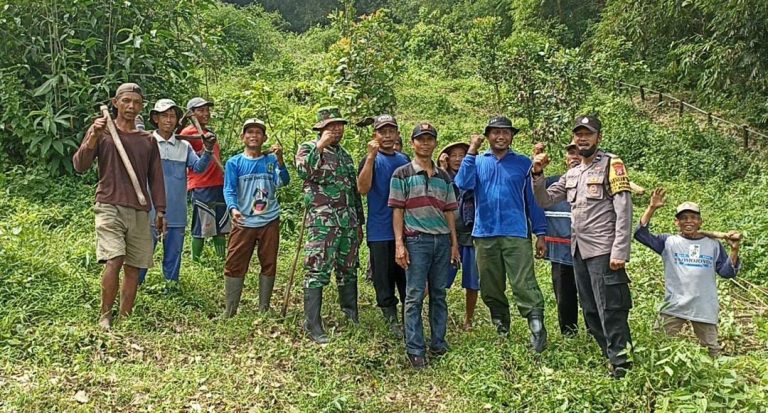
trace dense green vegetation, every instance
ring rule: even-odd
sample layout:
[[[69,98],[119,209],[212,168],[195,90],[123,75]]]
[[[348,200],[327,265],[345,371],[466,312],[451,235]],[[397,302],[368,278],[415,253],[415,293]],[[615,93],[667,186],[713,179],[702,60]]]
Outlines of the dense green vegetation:
[[[764,130],[768,122],[766,60],[768,6],[758,1],[520,1],[496,0],[316,2],[304,11],[298,1],[259,2],[244,8],[211,0],[75,2],[0,0],[0,31],[6,41],[0,48],[0,307],[0,411],[543,411],[765,411],[768,407],[768,289],[768,219],[764,212],[768,189],[762,150],[757,144],[747,152],[730,132],[712,128],[696,119],[668,114],[614,89],[614,80],[657,85],[733,119]],[[537,275],[546,297],[551,346],[539,359],[526,347],[526,325],[516,320],[509,340],[498,340],[481,303],[478,329],[462,333],[463,291],[454,287],[449,294],[451,353],[425,372],[410,372],[401,344],[388,337],[369,284],[361,284],[361,327],[342,324],[332,288],[323,312],[333,340],[327,347],[312,346],[300,332],[301,298],[294,295],[287,319],[256,313],[256,276],[248,278],[241,315],[228,322],[219,321],[223,289],[221,264],[210,250],[202,265],[183,258],[181,296],[163,296],[159,269],[151,269],[132,318],[119,320],[112,334],[97,329],[100,268],[94,259],[92,202],[96,173],[72,177],[70,157],[99,104],[124,80],[141,82],[151,101],[167,96],[183,102],[196,93],[216,100],[213,124],[226,156],[240,151],[238,128],[244,118],[255,116],[266,120],[272,141],[280,141],[290,155],[309,137],[316,107],[335,103],[353,120],[386,111],[397,114],[406,137],[414,122],[427,119],[437,125],[442,145],[480,131],[491,114],[506,113],[523,129],[513,143],[516,150],[529,154],[533,141],[544,140],[555,157],[568,137],[568,124],[578,112],[599,112],[605,127],[605,148],[622,156],[634,181],[646,187],[667,186],[670,200],[654,219],[654,230],[671,232],[673,206],[686,199],[701,203],[707,229],[737,229],[745,234],[741,280],[721,282],[721,337],[727,355],[713,361],[692,339],[670,340],[652,329],[664,292],[660,258],[636,243],[629,268],[635,304],[631,314],[636,368],[621,383],[609,379],[596,345],[586,334],[565,340],[556,332],[555,307],[547,263],[537,262]],[[276,298],[285,289],[301,216],[297,178],[279,194],[284,211]],[[357,160],[362,157],[371,129],[348,127],[344,144]],[[649,200],[635,196],[636,221]]]

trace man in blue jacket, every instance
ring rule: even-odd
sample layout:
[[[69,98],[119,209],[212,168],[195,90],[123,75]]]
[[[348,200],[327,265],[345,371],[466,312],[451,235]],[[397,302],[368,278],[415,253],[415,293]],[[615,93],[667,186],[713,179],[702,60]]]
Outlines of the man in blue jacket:
[[[498,333],[503,336],[508,335],[510,323],[509,305],[505,292],[508,276],[518,310],[527,320],[532,334],[531,343],[537,353],[542,352],[547,345],[547,334],[544,324],[544,299],[535,277],[533,262],[532,232],[536,234],[536,256],[542,258],[546,251],[544,237],[547,227],[543,209],[538,206],[533,196],[530,171],[532,164],[529,158],[510,150],[513,137],[518,131],[507,117],[497,116],[490,119],[484,133],[490,144],[490,149],[478,156],[478,151],[484,140],[483,136],[474,134],[467,154],[454,181],[460,190],[474,190],[476,210],[473,232],[482,299],[489,309]]]
[[[547,246],[547,253],[545,259],[551,262],[553,288],[557,304],[559,325],[561,333],[565,336],[572,336],[576,334],[578,329],[578,297],[571,251],[571,207],[567,201],[562,201],[545,209],[545,215],[547,219],[547,232],[544,238]],[[572,141],[566,147],[565,162],[568,169],[578,166],[581,162],[578,146]],[[560,180],[560,176],[548,176],[546,183],[547,187]],[[534,156],[538,151],[539,147],[537,143],[537,150],[534,150]]]

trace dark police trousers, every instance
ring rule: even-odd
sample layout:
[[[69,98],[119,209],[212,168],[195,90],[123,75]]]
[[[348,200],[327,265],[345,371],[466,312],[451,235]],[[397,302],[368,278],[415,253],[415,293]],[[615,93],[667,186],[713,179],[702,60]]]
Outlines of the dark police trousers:
[[[610,254],[602,255],[583,260],[577,246],[574,256],[574,270],[579,298],[582,308],[586,326],[597,342],[603,353],[613,365],[621,365],[627,362],[627,354],[622,354],[631,340],[628,318],[629,310],[632,306],[632,301],[629,289],[629,278],[624,268],[617,271],[609,269]]]

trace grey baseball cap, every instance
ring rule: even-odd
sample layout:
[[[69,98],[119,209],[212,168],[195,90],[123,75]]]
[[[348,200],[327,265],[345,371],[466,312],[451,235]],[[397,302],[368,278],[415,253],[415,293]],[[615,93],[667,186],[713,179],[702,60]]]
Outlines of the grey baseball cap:
[[[201,97],[194,97],[188,101],[186,106],[189,111],[193,110],[194,109],[202,107],[207,106],[211,107],[214,106],[214,103],[206,100]]]

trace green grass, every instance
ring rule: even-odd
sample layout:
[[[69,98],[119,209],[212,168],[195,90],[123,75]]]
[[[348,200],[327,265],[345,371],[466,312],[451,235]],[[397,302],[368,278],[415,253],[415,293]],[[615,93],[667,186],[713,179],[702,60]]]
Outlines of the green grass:
[[[691,339],[669,340],[653,332],[653,322],[663,291],[659,258],[636,244],[631,267],[635,304],[630,321],[635,341],[635,369],[620,383],[608,378],[606,365],[593,341],[585,334],[566,340],[558,333],[548,265],[537,262],[537,274],[547,302],[547,323],[551,345],[539,358],[528,348],[528,329],[523,319],[515,317],[509,339],[499,339],[488,321],[487,310],[479,303],[476,329],[468,334],[460,330],[464,310],[462,289],[452,288],[449,294],[449,341],[453,350],[422,373],[409,369],[402,344],[389,337],[375,302],[372,286],[361,279],[361,326],[346,324],[336,304],[335,288],[327,289],[323,316],[333,342],[323,347],[312,344],[301,332],[300,278],[296,280],[288,317],[257,313],[257,268],[248,277],[240,314],[230,321],[219,320],[223,296],[222,267],[209,249],[202,265],[185,258],[182,270],[183,295],[167,297],[162,294],[160,269],[151,269],[148,284],[141,288],[133,317],[119,319],[111,334],[97,329],[100,266],[93,262],[93,225],[87,186],[79,185],[81,194],[68,206],[11,196],[0,202],[0,269],[0,411],[329,411],[612,411],[619,407],[627,411],[759,410],[768,405],[768,364],[766,360],[766,320],[750,317],[751,335],[746,335],[736,317],[749,312],[743,305],[728,305],[740,297],[732,284],[721,282],[723,314],[722,338],[730,355],[713,361]],[[282,244],[273,309],[278,309],[295,249],[294,234],[287,233]],[[84,404],[74,400],[80,390],[88,397]]]

